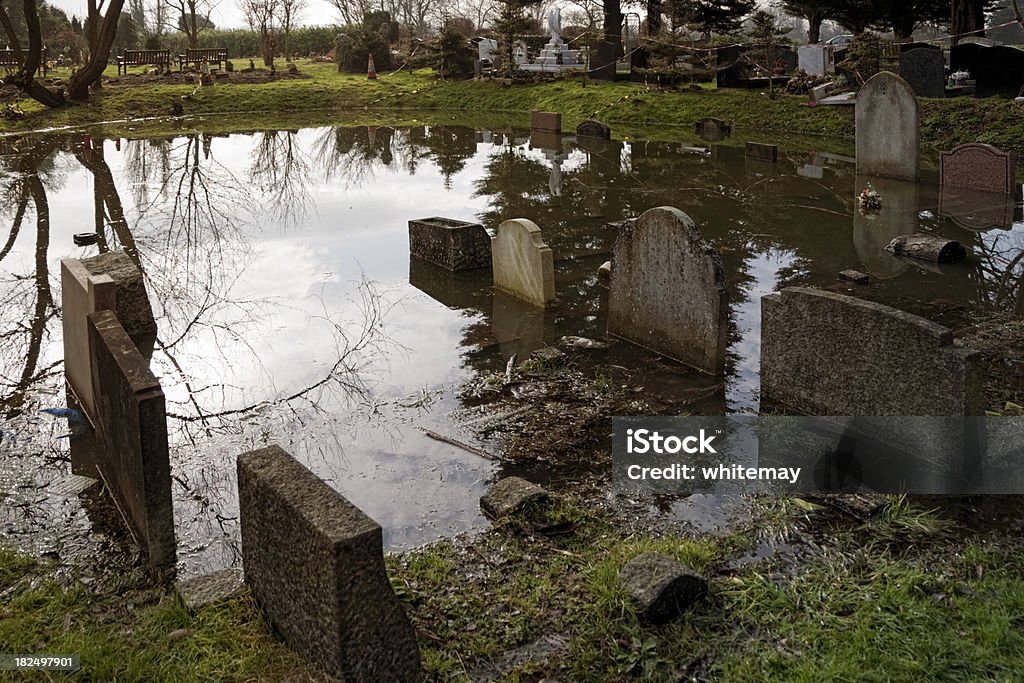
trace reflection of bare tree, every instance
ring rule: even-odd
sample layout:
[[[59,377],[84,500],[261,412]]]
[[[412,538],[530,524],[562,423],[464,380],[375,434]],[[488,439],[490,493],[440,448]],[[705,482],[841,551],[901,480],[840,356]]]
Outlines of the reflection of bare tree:
[[[341,179],[344,189],[355,189],[372,180],[375,167],[379,164],[379,148],[374,140],[372,144],[365,128],[325,128],[314,145],[316,163],[321,168],[326,180]]]
[[[293,226],[305,220],[314,204],[309,189],[311,181],[311,167],[306,155],[299,145],[296,131],[269,131],[262,133],[255,148],[250,173],[250,182],[261,191],[264,203],[269,209],[270,214],[283,226]]]
[[[977,268],[980,278],[979,295],[982,305],[993,310],[1010,312],[1018,316],[1024,316],[1024,234],[1013,231],[993,230],[979,235],[976,251],[979,259]]]
[[[125,175],[132,189],[134,206],[142,206],[150,203],[149,191],[151,183],[160,186],[164,184],[170,172],[170,157],[169,153],[171,141],[166,139],[137,139],[125,141]]]

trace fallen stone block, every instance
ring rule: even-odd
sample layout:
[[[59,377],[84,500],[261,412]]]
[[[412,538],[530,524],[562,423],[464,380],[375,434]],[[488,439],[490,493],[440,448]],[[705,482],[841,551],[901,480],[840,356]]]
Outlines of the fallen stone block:
[[[921,233],[896,237],[886,246],[886,250],[896,255],[927,261],[943,263],[961,260],[966,257],[966,250],[961,243],[941,236]]]
[[[522,511],[528,504],[539,503],[549,500],[550,496],[542,487],[519,477],[508,477],[498,481],[490,486],[480,500],[481,509],[491,520],[498,520]]]
[[[673,558],[659,553],[649,552],[638,555],[627,563],[620,572],[619,579],[627,593],[637,606],[640,620],[650,623],[664,623],[673,619],[707,595],[708,588],[706,579]]]
[[[863,285],[869,284],[870,280],[870,276],[862,272],[855,270],[850,269],[839,272],[838,278],[841,280]]]

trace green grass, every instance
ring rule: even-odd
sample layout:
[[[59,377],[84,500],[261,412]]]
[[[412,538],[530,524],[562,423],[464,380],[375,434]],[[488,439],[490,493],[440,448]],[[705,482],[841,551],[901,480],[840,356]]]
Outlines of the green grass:
[[[50,654],[80,654],[82,669],[74,673],[50,673],[46,680],[127,681],[176,683],[182,681],[301,681],[325,679],[272,638],[267,625],[248,594],[191,613],[171,596],[158,597],[158,592],[130,592],[107,596],[95,595],[77,581],[66,588],[49,575],[46,566],[24,555],[0,547],[0,619],[0,650],[7,653]],[[25,681],[29,674],[0,672],[0,680]]]
[[[505,87],[494,81],[441,81],[428,72],[385,74],[374,82],[359,74],[338,74],[333,65],[299,62],[299,68],[310,78],[282,80],[263,84],[221,84],[200,89],[192,99],[180,100],[195,89],[190,85],[147,84],[130,87],[111,86],[85,103],[49,112],[30,100],[21,100],[27,117],[17,121],[0,120],[0,133],[116,121],[106,129],[113,135],[138,129],[139,119],[170,116],[173,101],[181,101],[187,115],[207,118],[204,122],[189,125],[217,125],[217,119],[228,114],[244,114],[261,126],[259,112],[282,118],[304,113],[329,123],[337,112],[363,112],[363,117],[392,122],[408,120],[408,111],[432,111],[431,122],[446,120],[470,123],[483,112],[501,116],[505,124],[525,125],[530,110],[536,108],[562,112],[564,130],[571,131],[581,121],[593,116],[612,124],[615,137],[643,136],[652,139],[692,138],[692,122],[708,116],[727,119],[741,136],[758,135],[785,145],[804,135],[851,139],[854,132],[853,107],[806,107],[804,96],[782,96],[772,99],[760,92],[704,89],[700,93],[657,91],[635,83],[593,84],[576,77],[559,81]],[[956,98],[944,100],[921,99],[922,142],[933,149],[947,149],[962,142],[988,142],[1010,151],[1024,152],[1024,118],[1021,107],[1008,100]]]

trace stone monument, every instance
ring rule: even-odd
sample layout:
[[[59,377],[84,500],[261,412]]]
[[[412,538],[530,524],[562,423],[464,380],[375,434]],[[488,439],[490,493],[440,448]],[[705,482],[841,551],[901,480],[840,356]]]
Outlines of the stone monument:
[[[919,118],[917,101],[912,88],[904,79],[888,71],[883,71],[870,78],[857,95],[855,111],[856,131],[856,173],[915,181],[919,178]]]

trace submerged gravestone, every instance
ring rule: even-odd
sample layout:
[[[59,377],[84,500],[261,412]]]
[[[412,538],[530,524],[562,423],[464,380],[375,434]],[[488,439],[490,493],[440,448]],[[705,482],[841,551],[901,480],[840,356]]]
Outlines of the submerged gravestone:
[[[856,131],[856,173],[916,181],[919,173],[919,118],[917,101],[911,86],[899,76],[883,70],[868,80],[857,95],[855,111]]]
[[[416,681],[422,678],[419,651],[414,630],[390,584],[384,564],[382,530],[378,524],[279,447],[273,446],[241,455],[237,462],[240,524],[245,581],[272,624],[288,646],[330,674],[346,681]]]
[[[694,129],[698,136],[707,141],[719,141],[731,136],[731,124],[721,119],[713,117],[706,117],[695,122]]]
[[[115,312],[118,320],[140,352],[147,359],[151,359],[157,333],[157,328],[150,300],[147,294],[143,275],[139,267],[128,254],[121,252],[109,252],[100,255],[80,260],[82,264],[93,276],[106,275],[113,279],[115,286],[116,307]]]
[[[159,567],[173,567],[176,557],[169,457],[164,394],[147,361],[138,350],[112,311],[106,310],[88,315],[90,359],[95,403],[94,421],[99,444],[96,467],[135,537],[152,565]]]
[[[61,259],[62,324],[65,374],[67,382],[83,410],[91,421],[95,421],[95,408],[89,345],[88,315],[103,310],[114,310],[116,306],[114,280],[107,275],[94,276],[76,259]]]
[[[778,145],[751,142],[747,142],[745,146],[745,158],[773,163],[777,162],[778,154]]]
[[[537,131],[557,133],[561,133],[561,113],[553,112],[547,112],[539,110],[531,110],[530,127],[532,131]]]
[[[801,287],[790,287],[762,298],[761,357],[761,396],[806,414],[847,416],[924,415],[951,416],[978,415],[983,410],[981,357],[977,353],[954,345],[952,331],[918,316],[880,304],[840,294]]]
[[[962,188],[996,194],[1013,194],[1015,190],[1016,166],[1016,155],[1003,152],[992,145],[976,143],[958,145],[950,151],[940,153],[940,184],[943,188],[948,187]]]
[[[624,223],[614,246],[608,308],[608,333],[672,358],[705,372],[720,374],[724,364],[728,323],[728,301],[721,261],[717,253],[706,244],[690,217],[675,207],[657,207],[644,212],[634,223]]]
[[[495,288],[539,307],[546,306],[555,299],[553,254],[550,248],[544,243],[540,228],[529,219],[510,219],[501,223],[492,242],[492,263]]]
[[[489,267],[491,263],[490,237],[481,224],[440,217],[432,217],[410,220],[408,224],[409,249],[412,256],[425,259],[451,271],[458,271]]]
[[[920,97],[941,98],[945,97],[945,88],[946,84],[944,56],[942,50],[935,46],[922,46],[900,52],[899,59],[899,69],[900,75],[910,86],[915,94]]]

